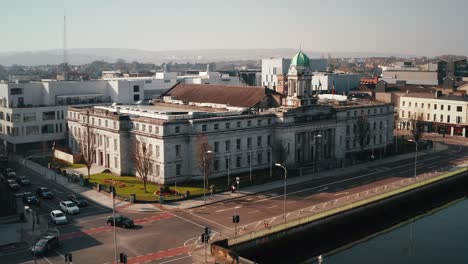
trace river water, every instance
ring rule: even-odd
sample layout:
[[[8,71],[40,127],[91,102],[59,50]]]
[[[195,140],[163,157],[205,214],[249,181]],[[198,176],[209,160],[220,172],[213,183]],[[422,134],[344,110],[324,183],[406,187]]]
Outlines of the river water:
[[[329,253],[323,256],[323,264],[356,264],[373,263],[384,264],[388,263],[409,264],[445,264],[468,263],[468,201],[466,197],[451,202],[440,208],[435,209],[423,215],[413,218],[398,225],[353,243]],[[314,257],[303,263],[316,263],[316,258]]]

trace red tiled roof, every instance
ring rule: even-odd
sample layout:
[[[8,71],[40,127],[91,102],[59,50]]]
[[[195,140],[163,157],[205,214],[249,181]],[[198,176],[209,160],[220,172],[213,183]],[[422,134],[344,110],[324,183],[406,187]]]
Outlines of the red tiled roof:
[[[264,87],[254,86],[232,86],[222,85],[200,84],[189,84],[179,83],[162,95],[163,96],[171,96],[177,100],[192,102],[222,104],[239,107],[252,107],[264,98],[269,92]]]

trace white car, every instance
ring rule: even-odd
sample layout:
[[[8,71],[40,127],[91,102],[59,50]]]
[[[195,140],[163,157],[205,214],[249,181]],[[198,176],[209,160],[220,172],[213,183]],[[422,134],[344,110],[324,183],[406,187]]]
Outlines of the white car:
[[[50,217],[53,223],[54,222],[56,224],[67,224],[68,222],[66,215],[61,211],[59,210],[54,210],[50,213]]]
[[[70,201],[64,201],[59,203],[60,209],[64,212],[70,214],[77,214],[79,213],[79,209],[77,205],[74,203]]]

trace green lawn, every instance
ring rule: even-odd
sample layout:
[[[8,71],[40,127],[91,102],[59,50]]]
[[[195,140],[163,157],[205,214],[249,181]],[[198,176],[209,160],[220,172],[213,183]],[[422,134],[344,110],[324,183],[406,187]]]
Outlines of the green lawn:
[[[147,191],[145,194],[143,184],[140,178],[133,176],[117,176],[110,173],[99,173],[97,174],[92,174],[90,181],[96,183],[108,186],[112,183],[108,181],[110,180],[116,181],[116,191],[118,195],[128,196],[133,193],[136,194],[136,199],[144,201],[159,201],[159,196],[153,194],[160,189],[159,185],[150,183],[146,183]],[[191,195],[198,195],[203,194],[203,188],[191,187],[187,187],[183,186],[177,186],[177,191],[182,194],[185,194],[188,190]],[[179,198],[174,196],[164,196],[164,200],[171,200]],[[169,188],[174,190],[174,185]]]

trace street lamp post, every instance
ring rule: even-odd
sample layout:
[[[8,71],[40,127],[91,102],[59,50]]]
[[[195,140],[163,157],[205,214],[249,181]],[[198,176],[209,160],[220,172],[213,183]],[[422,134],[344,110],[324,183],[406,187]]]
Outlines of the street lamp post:
[[[414,178],[416,178],[417,172],[417,165],[418,149],[418,141],[411,139],[407,140],[414,143],[415,143],[415,157],[414,172]]]
[[[275,163],[275,166],[280,167],[284,170],[284,199],[283,205],[284,219],[284,223],[286,223],[286,206],[287,188],[287,171],[286,167],[279,163]]]
[[[204,198],[204,203],[206,206],[206,157],[205,159],[207,153],[208,154],[214,153],[210,150],[208,150],[204,152],[203,157],[203,166],[204,180],[203,178],[204,186],[204,190],[203,194]]]
[[[269,155],[270,165],[270,178],[272,178],[272,161],[273,163],[272,158],[272,147],[270,147]]]
[[[250,150],[249,153],[249,177],[251,183],[252,181],[252,150]]]
[[[322,144],[321,140],[322,136],[321,134],[317,134],[319,135],[315,135],[314,138],[318,138],[320,141],[319,147],[320,145],[319,151],[317,151],[318,155],[317,161],[318,160],[320,160],[322,149],[321,142]],[[318,173],[318,169],[317,162],[315,162],[315,166],[313,171],[317,170]]]
[[[227,164],[227,170],[228,186],[227,184],[228,188],[229,188],[231,184],[230,179],[230,153],[228,153]]]

